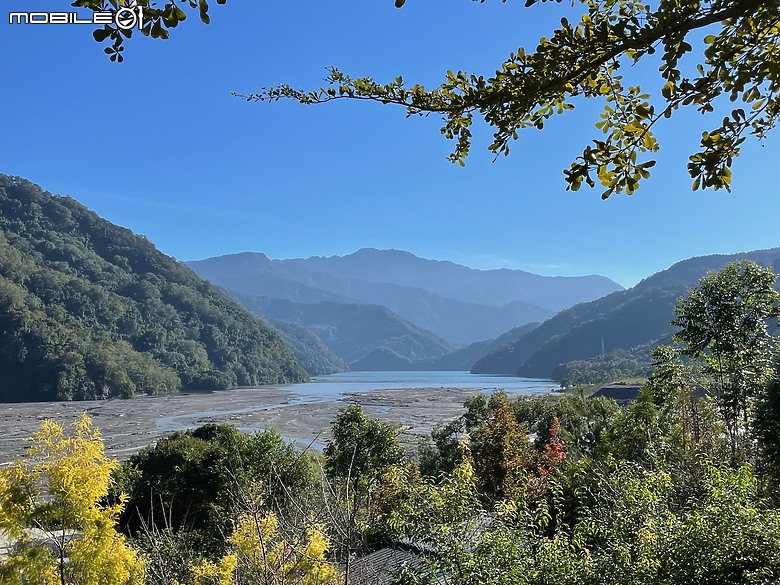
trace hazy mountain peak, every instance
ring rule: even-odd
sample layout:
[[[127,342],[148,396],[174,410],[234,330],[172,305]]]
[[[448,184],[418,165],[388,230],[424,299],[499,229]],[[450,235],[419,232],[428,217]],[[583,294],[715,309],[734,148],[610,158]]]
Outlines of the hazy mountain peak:
[[[434,260],[421,258],[409,252],[395,249],[385,250],[363,248],[351,254],[342,256],[300,258],[285,261],[285,265],[295,265],[343,279],[355,279],[375,283],[384,283],[423,289],[448,299],[491,306],[504,306],[514,301],[522,301],[550,311],[557,311],[577,303],[592,300],[624,288],[608,278],[596,275],[577,277],[555,277],[543,276],[515,269],[478,270],[445,260]]]

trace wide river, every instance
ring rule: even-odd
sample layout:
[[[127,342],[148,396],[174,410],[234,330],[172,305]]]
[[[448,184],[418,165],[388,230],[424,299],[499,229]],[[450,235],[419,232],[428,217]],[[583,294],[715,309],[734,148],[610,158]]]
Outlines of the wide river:
[[[388,389],[466,388],[487,394],[500,389],[510,394],[545,394],[560,387],[558,383],[551,380],[532,379],[509,376],[471,374],[467,371],[389,371],[387,372],[350,372],[316,377],[310,382],[279,387],[293,394],[299,399],[295,402],[307,403],[338,399],[346,393],[365,392]]]
[[[421,435],[427,435],[436,423],[454,419],[464,412],[464,402],[475,394],[503,390],[510,394],[540,395],[558,388],[556,382],[504,376],[477,375],[450,371],[446,372],[353,372],[315,378],[310,383],[237,389],[210,393],[180,394],[156,397],[140,396],[132,399],[80,402],[13,403],[0,405],[0,463],[22,455],[26,444],[23,438],[34,434],[43,419],[53,419],[68,426],[85,411],[102,430],[108,453],[114,457],[124,458],[168,433],[209,423],[231,423],[246,431],[277,429],[284,437],[303,445],[321,449],[329,438],[330,424],[341,408],[349,404],[360,404],[369,416],[380,418],[403,430],[400,440],[413,445]]]

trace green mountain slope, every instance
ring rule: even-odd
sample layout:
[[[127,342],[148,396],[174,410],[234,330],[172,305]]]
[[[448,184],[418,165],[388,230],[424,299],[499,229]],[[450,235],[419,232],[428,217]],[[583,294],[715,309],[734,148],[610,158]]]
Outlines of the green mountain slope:
[[[674,318],[673,308],[680,297],[703,276],[738,259],[750,259],[764,266],[780,267],[780,248],[729,255],[716,255],[693,258],[677,263],[670,268],[645,279],[631,289],[615,292],[595,301],[580,304],[559,313],[509,346],[494,350],[479,360],[471,370],[475,373],[500,373],[534,377],[550,377],[557,366],[576,360],[585,360],[599,355],[603,348],[608,353],[618,350],[629,350],[637,346],[652,343],[660,339],[668,339],[674,330],[669,322]]]
[[[315,335],[302,326],[295,323],[272,319],[266,319],[270,326],[277,330],[292,351],[296,359],[310,376],[326,375],[349,371],[347,364],[333,352]]]
[[[304,327],[316,335],[354,370],[353,363],[379,348],[390,350],[386,355],[392,355],[395,361],[398,357],[411,361],[438,357],[453,350],[454,346],[430,332],[407,321],[383,306],[344,303],[327,301],[315,303],[296,303],[291,301],[232,293],[246,307],[262,316],[295,323]],[[384,369],[376,360],[372,369]]]
[[[160,253],[147,239],[104,220],[71,198],[55,197],[24,179],[0,175],[0,401],[14,401],[124,397],[139,393],[165,393],[180,390],[213,390],[232,386],[301,381],[307,377],[279,335],[172,258]]]
[[[465,347],[457,349],[438,358],[426,360],[420,360],[410,363],[405,369],[424,371],[470,371],[476,362],[488,352],[511,343],[515,341],[538,326],[540,324],[536,322],[512,328],[495,339],[475,342]]]

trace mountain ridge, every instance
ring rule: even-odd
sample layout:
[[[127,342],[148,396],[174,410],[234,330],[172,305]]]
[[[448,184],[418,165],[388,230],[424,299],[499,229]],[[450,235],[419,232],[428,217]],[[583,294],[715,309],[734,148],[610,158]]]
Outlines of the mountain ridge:
[[[378,305],[341,303],[330,301],[322,301],[318,303],[297,303],[284,299],[276,299],[269,297],[254,297],[232,291],[233,295],[247,308],[266,318],[295,323],[304,327],[318,337],[332,351],[354,369],[352,364],[377,349],[384,349],[394,356],[409,360],[436,358],[453,350],[453,345],[431,333],[403,319],[384,306]]]
[[[182,264],[160,252],[148,239],[107,221],[70,197],[57,197],[23,178],[0,175],[0,382],[0,401],[17,401],[124,397],[139,393],[159,394],[185,390],[216,390],[233,386],[304,381],[307,377],[279,336],[237,303],[223,295]]]
[[[555,283],[557,277],[545,277],[517,270],[502,269],[482,271],[469,268],[450,261],[428,260],[403,251],[363,248],[352,255],[273,260],[259,252],[243,252],[188,262],[189,266],[201,276],[222,287],[245,295],[270,297],[300,302],[334,301],[363,304],[380,304],[388,307],[402,317],[452,343],[465,344],[496,337],[513,327],[544,320],[554,315],[554,311],[500,290],[501,286],[491,282],[479,282],[482,274],[493,280],[507,277],[514,280],[516,292],[524,294],[517,275],[546,283]],[[590,277],[560,277],[568,289],[584,284],[585,292],[579,292],[576,300],[589,299],[606,291],[620,289],[619,285],[603,277],[596,277],[597,287],[592,290]],[[460,287],[457,280],[467,274],[471,280],[470,293],[458,294]],[[547,300],[556,295],[544,290],[532,293]],[[430,270],[431,266],[443,267],[447,274],[436,274]],[[488,299],[486,304],[468,299],[476,295]],[[448,288],[449,296],[437,289]],[[440,281],[445,277],[449,279],[443,286]]]
[[[386,282],[390,279],[397,284],[421,287],[447,298],[492,306],[502,306],[514,300],[522,300],[554,312],[583,300],[590,300],[624,288],[606,277],[598,275],[572,276],[544,276],[517,269],[475,269],[447,260],[437,260],[422,258],[410,252],[392,249],[361,248],[356,252],[342,256],[314,256],[307,258],[275,260],[285,264],[297,264],[342,277],[357,278],[374,282]],[[551,282],[568,285],[578,285],[581,290],[584,282],[591,289],[585,298],[565,292],[552,294],[550,290],[542,285]],[[518,296],[517,291],[524,291],[531,283],[535,286],[528,298]],[[439,285],[420,284],[431,280],[439,281]],[[455,283],[447,281],[457,276]]]
[[[496,349],[481,358],[470,371],[477,373],[499,373],[533,377],[550,377],[557,367],[568,362],[593,358],[599,355],[603,346],[608,353],[617,350],[630,350],[637,346],[654,343],[670,337],[674,330],[670,323],[674,317],[673,308],[679,299],[706,274],[736,260],[748,259],[777,270],[780,266],[780,247],[732,254],[719,254],[694,257],[677,262],[668,268],[647,277],[629,289],[618,291],[589,303],[582,303],[560,312],[514,342],[511,346]]]

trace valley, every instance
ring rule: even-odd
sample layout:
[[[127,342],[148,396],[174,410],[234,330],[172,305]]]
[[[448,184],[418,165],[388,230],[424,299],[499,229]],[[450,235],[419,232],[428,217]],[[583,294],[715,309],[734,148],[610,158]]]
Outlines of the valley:
[[[122,460],[171,433],[211,423],[235,425],[246,431],[273,429],[302,448],[309,446],[319,451],[330,438],[330,424],[339,409],[351,404],[360,404],[368,414],[402,429],[400,440],[410,448],[415,448],[418,439],[428,435],[437,421],[455,419],[463,413],[466,399],[476,394],[506,388],[511,395],[533,395],[547,392],[556,385],[549,381],[477,376],[470,379],[465,372],[421,373],[411,378],[388,372],[380,375],[324,377],[307,384],[245,388],[207,393],[179,394],[159,397],[141,396],[129,400],[77,401],[0,404],[0,426],[7,431],[0,436],[0,463],[24,456],[27,445],[23,439],[37,431],[42,420],[50,419],[67,426],[85,411],[100,428],[109,455]],[[460,387],[441,386],[449,382],[459,383]]]

